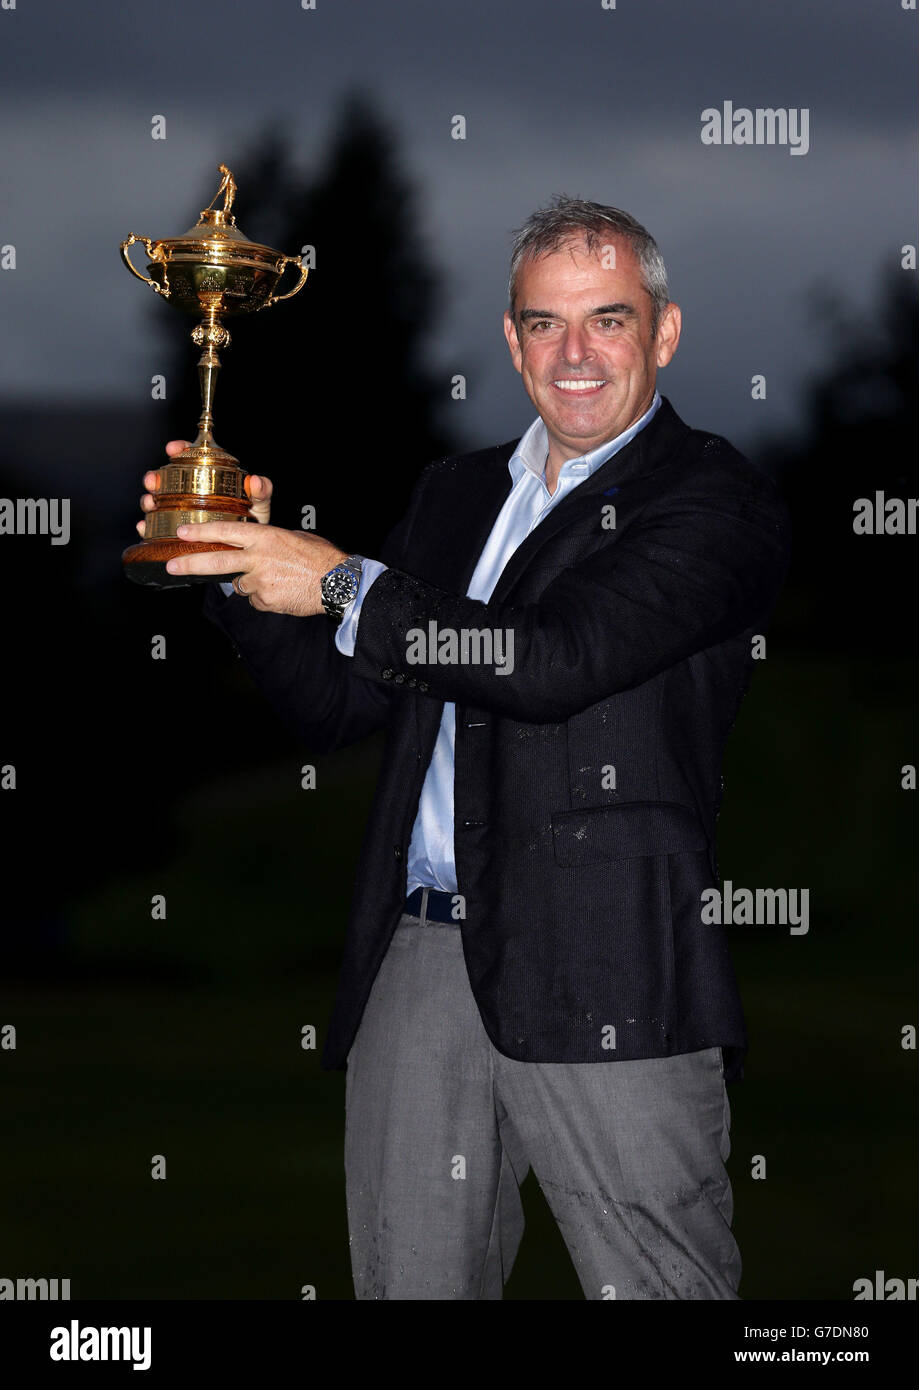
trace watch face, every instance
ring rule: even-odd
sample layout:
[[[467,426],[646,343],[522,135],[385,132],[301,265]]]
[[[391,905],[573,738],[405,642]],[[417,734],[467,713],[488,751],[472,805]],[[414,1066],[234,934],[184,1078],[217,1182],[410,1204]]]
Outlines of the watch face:
[[[325,576],[323,583],[324,596],[335,605],[344,605],[348,603],[356,596],[359,585],[359,578],[352,571],[342,566],[338,566]]]

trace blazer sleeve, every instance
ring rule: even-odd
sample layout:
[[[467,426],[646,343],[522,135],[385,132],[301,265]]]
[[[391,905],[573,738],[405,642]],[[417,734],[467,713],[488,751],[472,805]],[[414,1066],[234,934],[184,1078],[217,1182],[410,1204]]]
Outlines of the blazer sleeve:
[[[483,602],[443,591],[393,567],[376,579],[364,602],[353,661],[356,674],[389,686],[397,676],[416,678],[415,687],[431,698],[462,703],[530,723],[561,722],[620,691],[634,687],[682,660],[768,619],[787,571],[790,549],[788,510],[771,480],[748,464],[742,468],[709,468],[703,475],[688,468],[683,482],[668,495],[650,501],[622,534],[551,580],[535,603]],[[493,664],[441,664],[416,645],[409,659],[412,629],[427,631],[432,620],[438,629],[502,629],[510,670],[501,673]]]
[[[217,583],[207,587],[203,608],[205,616],[224,632],[256,684],[296,738],[320,754],[344,746],[380,729],[387,721],[394,692],[391,687],[363,677],[354,668],[353,658],[340,653],[335,643],[335,627],[324,613],[304,618],[255,611],[244,596],[225,596]],[[403,518],[389,533],[379,552],[385,564],[408,564],[410,539],[428,469],[418,479]]]

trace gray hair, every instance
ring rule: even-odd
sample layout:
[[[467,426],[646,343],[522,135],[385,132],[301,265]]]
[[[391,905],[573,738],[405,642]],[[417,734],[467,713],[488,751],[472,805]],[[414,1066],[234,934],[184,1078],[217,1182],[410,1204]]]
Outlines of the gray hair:
[[[521,266],[525,260],[552,253],[572,239],[583,238],[589,252],[594,253],[609,240],[610,235],[621,237],[631,249],[639,262],[644,287],[652,301],[651,336],[655,336],[661,315],[669,299],[667,271],[657,243],[643,225],[624,210],[558,194],[547,207],[534,211],[521,228],[515,230],[508,285],[509,313],[514,317],[517,286]]]

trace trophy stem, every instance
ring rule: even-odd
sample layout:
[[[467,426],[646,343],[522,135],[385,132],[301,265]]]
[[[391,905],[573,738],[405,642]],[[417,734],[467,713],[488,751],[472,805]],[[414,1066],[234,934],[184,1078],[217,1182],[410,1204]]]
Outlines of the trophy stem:
[[[213,434],[213,406],[218,374],[222,365],[216,348],[229,346],[230,336],[228,331],[220,322],[214,310],[208,310],[204,323],[196,326],[191,335],[193,343],[204,346],[198,362],[198,372],[202,406],[202,412],[198,422],[198,434],[194,444],[196,448],[203,446],[217,449]]]
[[[203,437],[212,438],[213,415],[213,401],[216,388],[217,375],[221,366],[218,354],[213,348],[207,347],[199,360],[198,369],[203,409],[198,424],[198,443],[203,442]]]

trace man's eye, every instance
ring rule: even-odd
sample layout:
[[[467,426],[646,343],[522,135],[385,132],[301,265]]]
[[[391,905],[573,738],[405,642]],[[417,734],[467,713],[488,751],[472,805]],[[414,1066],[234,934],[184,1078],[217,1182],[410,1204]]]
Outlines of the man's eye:
[[[531,331],[535,332],[543,329],[550,328],[553,326],[551,321],[545,320],[540,321],[536,321],[531,324]]]
[[[602,318],[597,321],[600,328],[605,330],[621,326],[619,321],[613,318]]]

